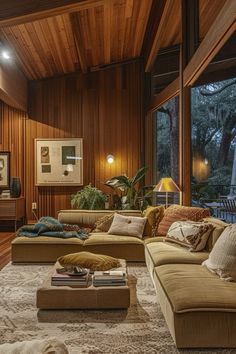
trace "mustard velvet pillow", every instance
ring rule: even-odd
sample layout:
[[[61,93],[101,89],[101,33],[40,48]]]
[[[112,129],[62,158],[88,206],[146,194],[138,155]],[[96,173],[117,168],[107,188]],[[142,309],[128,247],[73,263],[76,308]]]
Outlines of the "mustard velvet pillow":
[[[135,237],[142,238],[147,218],[143,217],[125,216],[116,213],[115,212],[113,221],[110,228],[108,232],[108,234],[118,235],[131,236]]]
[[[112,223],[114,216],[114,211],[113,213],[106,215],[105,215],[97,220],[94,226],[96,228],[92,231],[95,232],[108,232],[109,229]]]
[[[143,235],[146,236],[152,237],[156,236],[156,232],[159,224],[162,219],[163,218],[165,209],[164,206],[160,205],[161,206],[152,206],[146,207],[148,208],[143,211],[143,216],[147,218],[147,219]]]
[[[109,269],[120,267],[120,263],[119,260],[110,256],[98,254],[94,254],[89,252],[79,252],[77,253],[69,254],[58,258],[58,262],[59,262],[61,266],[65,267],[74,266],[79,266],[85,268],[87,268],[93,271],[100,271],[111,270]]]

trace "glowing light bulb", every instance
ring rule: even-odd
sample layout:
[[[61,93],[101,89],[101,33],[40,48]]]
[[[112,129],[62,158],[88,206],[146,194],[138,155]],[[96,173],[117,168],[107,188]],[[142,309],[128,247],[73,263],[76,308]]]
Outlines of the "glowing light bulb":
[[[2,58],[8,60],[11,58],[11,57],[9,53],[10,52],[8,52],[4,50],[3,52],[2,50]]]
[[[110,154],[107,156],[107,161],[110,165],[111,164],[114,162],[114,156]]]

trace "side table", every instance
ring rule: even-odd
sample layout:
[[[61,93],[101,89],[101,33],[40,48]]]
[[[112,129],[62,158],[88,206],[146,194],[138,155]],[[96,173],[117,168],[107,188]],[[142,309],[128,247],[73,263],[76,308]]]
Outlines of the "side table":
[[[0,198],[0,220],[10,220],[14,221],[15,232],[17,228],[17,221],[20,220],[25,221],[25,199],[24,197],[20,197],[18,198]]]

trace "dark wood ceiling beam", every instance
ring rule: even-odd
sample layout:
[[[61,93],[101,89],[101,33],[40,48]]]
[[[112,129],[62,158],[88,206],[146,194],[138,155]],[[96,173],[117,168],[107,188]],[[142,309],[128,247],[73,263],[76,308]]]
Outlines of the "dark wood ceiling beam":
[[[150,72],[151,70],[157,55],[158,51],[160,48],[161,38],[167,22],[169,20],[169,16],[173,5],[172,0],[160,0],[158,1],[159,5],[158,11],[154,13],[156,17],[154,20],[155,21],[153,26],[154,30],[152,36],[148,38],[151,43],[151,45],[144,54],[145,58],[145,70],[146,72]],[[145,34],[145,41],[147,40],[147,36]],[[150,34],[150,29],[148,29],[148,30]],[[152,9],[151,12],[153,11]]]
[[[38,20],[49,17],[60,15],[67,13],[77,12],[83,10],[88,9],[95,6],[101,5],[105,2],[102,0],[41,0],[23,0],[19,2],[19,0],[1,0],[0,23],[0,27],[3,27],[17,25],[23,23],[30,22]]]
[[[164,89],[152,99],[151,104],[148,111],[154,112],[157,108],[161,106],[170,99],[176,96],[179,92],[179,78],[178,78],[173,81]]]
[[[227,0],[211,27],[198,48],[193,56],[184,70],[184,86],[188,86],[193,85],[198,78],[209,64],[220,49],[226,42],[234,32],[236,29],[236,0]]]
[[[194,85],[197,81],[199,77],[215,56],[220,50],[230,37],[236,30],[236,0],[227,0],[205,37],[199,46],[195,53],[186,67],[184,71],[184,86]],[[148,111],[154,111],[164,103],[168,101],[171,98],[179,94],[179,78],[177,78],[164,89],[158,95],[153,98],[149,107]]]

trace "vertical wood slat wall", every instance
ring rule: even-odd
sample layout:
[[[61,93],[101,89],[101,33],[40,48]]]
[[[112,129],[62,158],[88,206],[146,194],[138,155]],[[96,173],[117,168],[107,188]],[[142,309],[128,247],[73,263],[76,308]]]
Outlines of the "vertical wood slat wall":
[[[22,181],[23,191],[27,201],[26,206],[28,219],[32,219],[31,206],[34,200],[38,205],[38,216],[47,215],[57,216],[57,210],[70,208],[70,195],[77,191],[78,187],[36,187],[34,171],[34,138],[51,138],[76,137],[84,139],[84,185],[91,183],[105,192],[110,193],[110,189],[104,186],[104,182],[112,176],[124,173],[131,177],[140,166],[143,146],[142,136],[143,122],[143,77],[142,65],[138,60],[131,63],[87,74],[78,74],[38,81],[31,82],[29,88],[29,112],[28,116],[1,103],[0,126],[0,150],[11,151],[11,176],[19,175]],[[115,164],[109,165],[106,161],[106,157],[110,152],[115,158]]]

